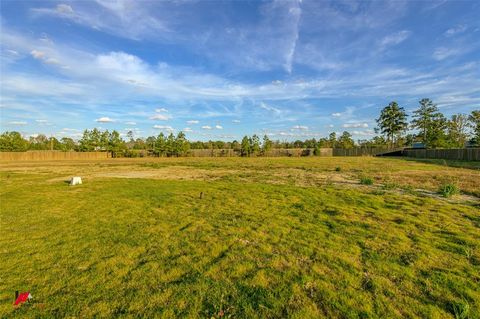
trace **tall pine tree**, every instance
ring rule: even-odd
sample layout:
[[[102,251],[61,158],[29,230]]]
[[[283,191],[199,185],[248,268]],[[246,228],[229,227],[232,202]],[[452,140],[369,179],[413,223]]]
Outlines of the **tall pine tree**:
[[[399,107],[398,103],[393,101],[389,105],[382,109],[379,118],[376,120],[381,133],[387,136],[387,143],[391,146],[396,143],[401,136],[406,130],[408,126],[406,119],[407,115],[403,107]]]

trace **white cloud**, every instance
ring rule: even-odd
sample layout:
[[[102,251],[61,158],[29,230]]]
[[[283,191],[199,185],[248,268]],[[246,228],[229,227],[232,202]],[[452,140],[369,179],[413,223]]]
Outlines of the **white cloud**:
[[[215,127],[216,129],[220,129],[220,130],[224,128],[220,125],[216,125]]]
[[[238,120],[234,119],[233,121],[232,119],[232,123],[239,123],[242,121]]]
[[[206,130],[210,130],[213,128],[211,126],[205,125],[206,126],[202,126],[201,128]]]
[[[170,119],[170,117],[166,115],[162,114],[156,114],[152,116],[148,119],[154,120],[158,120],[165,121]]]
[[[369,127],[368,123],[346,123],[342,125],[342,127],[347,128],[365,128]]]
[[[259,105],[259,107],[263,109],[277,114],[281,113],[281,110],[277,108],[266,104],[267,103],[261,102]]]
[[[459,54],[460,52],[460,50],[455,48],[449,48],[442,47],[435,49],[435,50],[433,54],[433,58],[438,61],[444,60],[445,59]]]
[[[136,122],[130,121],[125,122],[126,125],[136,125]]]
[[[446,35],[444,36],[450,37],[457,34],[462,33],[467,30],[467,26],[465,25],[458,25],[449,29],[444,33]]]
[[[35,120],[37,123],[47,123],[48,121],[44,119],[39,119]]]
[[[85,5],[80,2],[75,2],[75,10],[69,4],[59,4],[54,8],[40,8],[32,9],[32,12],[37,16],[47,15],[71,20],[73,22],[100,31],[131,39],[139,40],[147,37],[153,37],[156,33],[159,37],[168,30],[163,20],[165,20],[169,17],[166,13],[168,10],[161,8],[156,8],[151,6],[162,6],[162,4],[148,4],[147,2],[140,4],[135,1],[108,1],[98,0]],[[159,19],[153,13],[164,12],[164,19]]]
[[[191,128],[187,127],[183,129],[183,132],[193,132],[193,130]]]
[[[47,56],[47,55],[44,51],[40,51],[35,49],[30,52],[30,55],[34,58],[46,64],[55,65],[59,65],[61,64],[59,60],[55,58]]]
[[[172,126],[162,125],[154,125],[153,128],[163,130],[173,132],[171,131],[175,131],[174,130]]]
[[[159,112],[157,113],[163,112],[167,112],[169,111],[165,108],[158,108],[154,110],[156,111],[154,112]]]
[[[302,10],[298,2],[294,2],[294,7],[290,7],[288,10],[289,25],[291,25],[290,36],[290,42],[287,48],[285,58],[285,64],[284,66],[286,71],[290,74],[292,71],[292,66],[299,36],[299,26]]]
[[[48,64],[59,65],[60,63],[57,59],[53,58],[47,58],[43,60],[44,62]]]
[[[300,125],[296,125],[292,127],[291,130],[300,130],[304,131],[308,130],[308,127],[306,126]]]
[[[70,5],[64,4],[58,4],[56,7],[56,11],[60,14],[73,14],[74,12],[74,11]]]
[[[96,122],[101,123],[110,123],[115,121],[108,117],[101,117],[97,119],[95,119]]]
[[[404,41],[410,36],[411,32],[406,30],[403,30],[396,33],[384,37],[380,43],[381,48],[386,48],[386,47],[399,44]]]
[[[14,125],[21,126],[29,124],[25,121],[11,121],[7,123],[10,125]]]
[[[185,123],[189,124],[197,124],[200,122],[197,120],[190,120]]]
[[[331,114],[333,118],[334,117],[341,117],[342,115],[342,113],[336,112],[338,113],[333,113]]]
[[[38,59],[43,59],[45,57],[45,53],[41,51],[36,50],[32,50],[30,53],[33,58]]]

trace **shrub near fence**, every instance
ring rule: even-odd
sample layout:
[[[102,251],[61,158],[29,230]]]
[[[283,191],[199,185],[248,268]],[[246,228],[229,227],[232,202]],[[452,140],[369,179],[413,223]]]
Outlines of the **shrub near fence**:
[[[408,157],[419,158],[438,159],[457,160],[480,161],[480,148],[465,148],[461,149],[408,149],[403,151],[403,155]]]
[[[283,156],[289,157],[312,156],[314,156],[314,149],[312,148],[309,148],[305,149],[272,149],[266,152],[265,156],[268,157],[285,157]],[[330,148],[320,148],[319,151],[319,155],[317,156],[332,156],[332,149]]]
[[[28,151],[26,152],[0,152],[0,160],[7,161],[38,161],[45,160],[43,161],[54,160],[76,160],[99,159],[106,159],[112,156],[108,152],[73,152],[51,151]]]

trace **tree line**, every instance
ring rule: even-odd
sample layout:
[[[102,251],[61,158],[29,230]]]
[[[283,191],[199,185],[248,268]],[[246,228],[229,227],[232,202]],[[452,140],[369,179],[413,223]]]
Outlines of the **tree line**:
[[[412,113],[412,121],[408,123],[407,118],[408,116],[404,108],[399,106],[397,102],[394,101],[382,109],[379,118],[375,119],[378,125],[376,132],[381,133],[385,140],[384,143],[389,146],[410,146],[414,142],[421,142],[425,147],[432,148],[463,148],[466,144],[475,145],[480,145],[480,110],[473,110],[470,115],[462,114],[453,114],[449,120],[440,112],[437,106],[429,99],[425,98],[419,101],[419,107]],[[406,134],[408,129],[412,129],[417,130],[417,134]],[[469,128],[472,129],[470,134]]]
[[[5,132],[0,135],[0,151],[54,150],[65,151],[106,151],[118,156],[132,157],[142,155],[165,156],[182,156],[187,154],[190,149],[231,149],[244,156],[251,156],[262,155],[272,149],[311,148],[317,156],[322,148],[384,147],[408,147],[417,142],[421,143],[428,148],[463,148],[466,144],[480,146],[480,110],[474,110],[469,115],[463,114],[456,114],[447,119],[430,99],[421,99],[418,107],[413,113],[411,122],[407,121],[408,115],[403,107],[394,101],[385,106],[376,120],[377,124],[375,131],[378,135],[368,139],[354,141],[350,133],[346,130],[338,136],[335,132],[330,133],[328,137],[291,141],[272,140],[265,134],[262,139],[257,135],[245,136],[239,141],[188,141],[184,133],[166,135],[162,132],[157,136],[150,136],[146,138],[134,138],[133,132],[129,132],[124,140],[117,131],[101,131],[95,128],[91,130],[85,130],[81,138],[77,141],[67,136],[59,139],[41,134],[25,139],[20,133],[15,131]],[[408,129],[416,130],[417,133],[407,133]]]

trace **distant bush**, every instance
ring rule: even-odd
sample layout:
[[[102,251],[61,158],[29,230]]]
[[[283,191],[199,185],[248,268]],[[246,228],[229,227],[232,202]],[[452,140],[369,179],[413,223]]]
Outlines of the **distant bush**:
[[[459,189],[455,184],[451,183],[446,183],[442,185],[441,185],[438,191],[439,194],[446,198],[448,198],[459,193]]]
[[[336,166],[335,171],[340,172],[341,171],[341,167],[337,167]]]
[[[372,185],[374,183],[373,178],[366,176],[362,176],[360,179],[360,183],[363,185]]]

